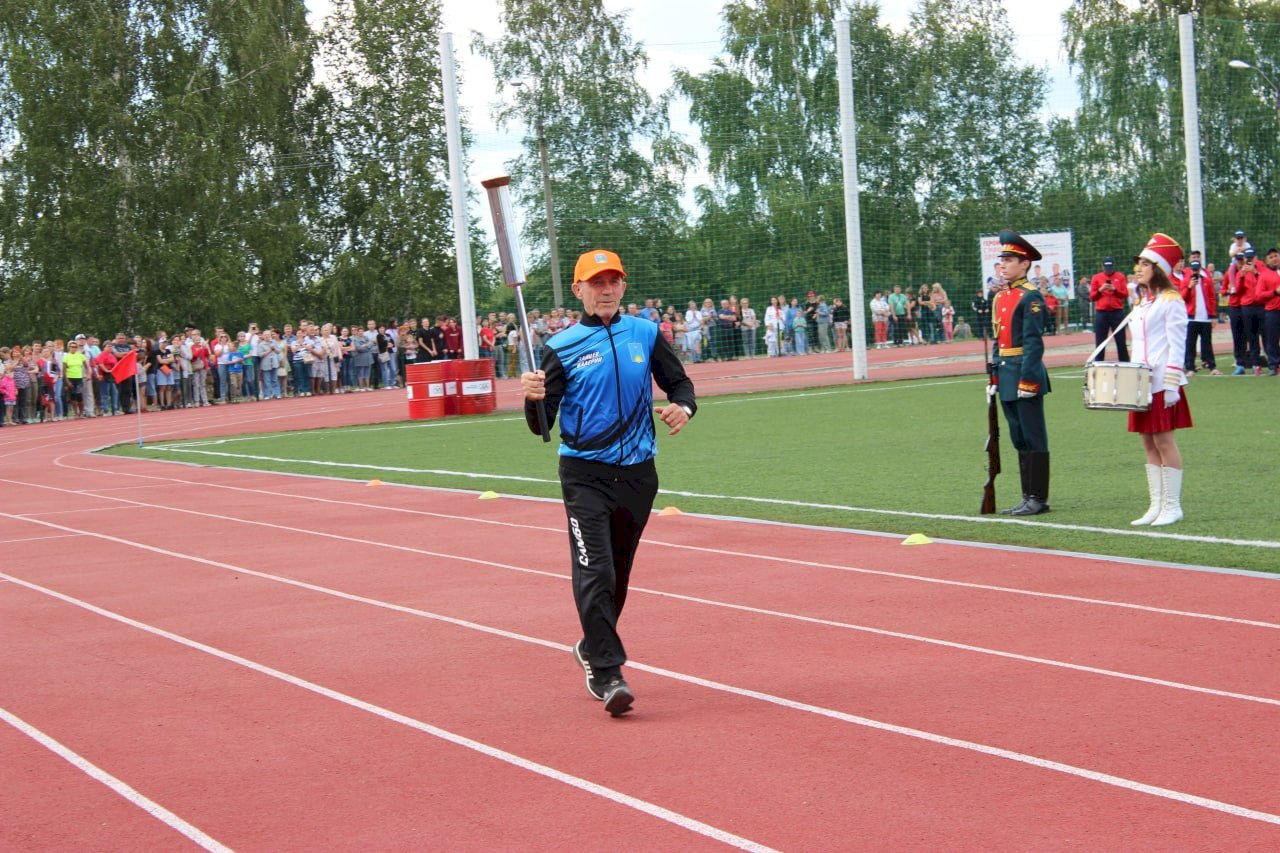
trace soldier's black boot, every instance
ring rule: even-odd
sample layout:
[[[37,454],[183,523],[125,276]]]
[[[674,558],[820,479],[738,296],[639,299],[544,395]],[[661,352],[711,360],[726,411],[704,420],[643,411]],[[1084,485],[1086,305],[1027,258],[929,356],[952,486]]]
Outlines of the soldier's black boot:
[[[1019,514],[1019,510],[1023,509],[1027,502],[1030,490],[1029,486],[1030,482],[1029,452],[1020,451],[1018,455],[1019,463],[1022,497],[1020,502],[1014,506],[1000,511],[1000,514],[1009,515]]]
[[[1010,514],[1017,516],[1026,516],[1042,514],[1050,511],[1049,502],[1050,456],[1049,452],[1032,452],[1028,454],[1029,482],[1027,499],[1022,506],[1014,509]]]

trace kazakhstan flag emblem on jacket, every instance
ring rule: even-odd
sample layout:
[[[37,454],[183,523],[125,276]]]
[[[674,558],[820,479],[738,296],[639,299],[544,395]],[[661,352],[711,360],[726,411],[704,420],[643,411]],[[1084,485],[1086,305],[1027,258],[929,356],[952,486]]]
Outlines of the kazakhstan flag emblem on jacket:
[[[628,346],[629,348],[631,361],[638,363],[644,363],[645,359],[642,345],[638,342],[629,342]]]

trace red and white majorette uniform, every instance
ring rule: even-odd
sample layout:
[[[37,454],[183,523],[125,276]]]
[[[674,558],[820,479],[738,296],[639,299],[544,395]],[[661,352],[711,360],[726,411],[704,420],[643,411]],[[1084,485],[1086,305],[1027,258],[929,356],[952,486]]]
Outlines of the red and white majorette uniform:
[[[1151,435],[1169,433],[1173,430],[1193,426],[1184,388],[1187,380],[1182,367],[1188,323],[1187,311],[1182,297],[1175,286],[1144,294],[1130,315],[1129,326],[1133,336],[1133,352],[1136,360],[1146,363],[1152,370],[1152,404],[1149,411],[1130,413],[1129,431]],[[1158,464],[1151,461],[1153,449],[1159,452],[1159,446],[1153,438],[1143,442],[1149,459],[1145,467],[1150,500],[1149,508],[1144,515],[1130,522],[1135,526],[1164,526],[1181,520],[1183,516],[1180,500],[1183,475],[1181,464],[1176,468],[1166,464],[1162,452]],[[1168,234],[1156,233],[1135,260],[1148,262],[1159,268],[1168,279],[1183,256],[1181,247]]]
[[[1183,388],[1188,383],[1182,365],[1184,356],[1188,317],[1183,298],[1175,288],[1167,288],[1154,296],[1146,295],[1132,311],[1128,326],[1132,335],[1133,359],[1151,367],[1152,404],[1148,412],[1130,412],[1128,431],[1142,433],[1158,433],[1192,426],[1192,418]],[[1165,390],[1177,390],[1178,401],[1171,407],[1165,406]]]

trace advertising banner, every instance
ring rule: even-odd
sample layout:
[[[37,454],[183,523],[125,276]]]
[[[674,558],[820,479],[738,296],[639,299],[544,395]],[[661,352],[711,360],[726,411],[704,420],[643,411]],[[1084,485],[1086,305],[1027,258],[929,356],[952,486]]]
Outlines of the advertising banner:
[[[1043,255],[1043,260],[1033,263],[1028,273],[1028,278],[1038,285],[1037,276],[1043,279],[1045,284],[1052,285],[1055,277],[1065,278],[1069,299],[1075,299],[1072,235],[1070,231],[1029,233],[1021,232],[1023,237]],[[984,292],[989,296],[996,272],[995,263],[1000,252],[1000,245],[997,234],[980,235],[979,240],[983,274]]]

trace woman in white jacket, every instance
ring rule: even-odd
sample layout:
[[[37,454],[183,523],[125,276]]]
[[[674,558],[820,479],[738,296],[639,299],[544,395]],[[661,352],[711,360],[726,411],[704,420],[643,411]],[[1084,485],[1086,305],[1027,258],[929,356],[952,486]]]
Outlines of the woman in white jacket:
[[[778,357],[780,353],[782,318],[778,297],[770,297],[769,305],[765,312],[765,338],[767,354],[770,357]]]
[[[1134,359],[1151,367],[1152,404],[1148,411],[1130,413],[1128,431],[1140,434],[1146,456],[1146,469],[1151,503],[1146,513],[1131,524],[1158,526],[1172,524],[1183,517],[1180,501],[1183,473],[1183,465],[1174,430],[1193,426],[1184,388],[1187,380],[1182,367],[1187,327],[1187,316],[1185,304],[1178,290],[1171,282],[1172,269],[1183,257],[1182,249],[1173,239],[1157,232],[1135,259],[1135,277],[1142,294],[1130,315],[1128,325],[1132,334]]]
[[[685,316],[685,348],[689,356],[690,361],[694,363],[701,361],[701,350],[700,343],[702,336],[702,323],[701,316],[695,301],[690,299]]]

